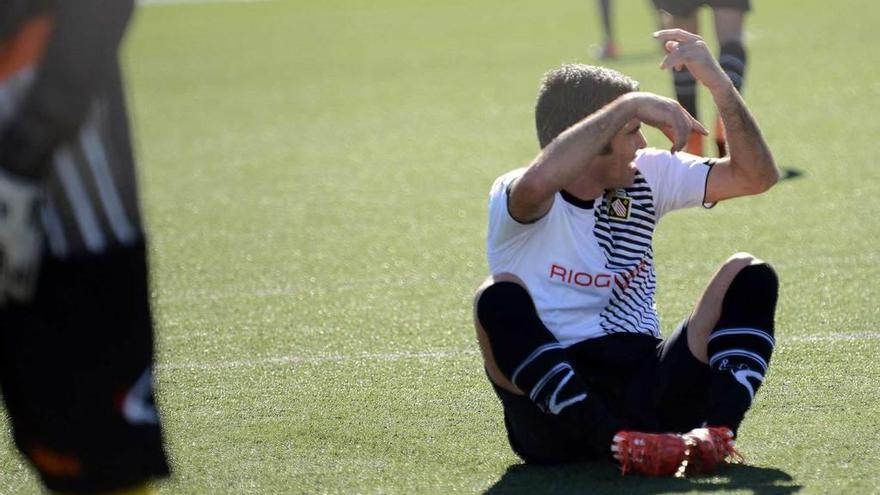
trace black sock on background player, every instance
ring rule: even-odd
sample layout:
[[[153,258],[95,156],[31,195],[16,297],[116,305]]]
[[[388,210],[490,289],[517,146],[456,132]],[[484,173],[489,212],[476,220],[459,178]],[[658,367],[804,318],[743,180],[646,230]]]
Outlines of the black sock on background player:
[[[619,428],[619,424],[608,413],[601,401],[589,392],[587,386],[575,372],[562,346],[541,321],[530,295],[524,287],[512,282],[497,282],[485,289],[477,301],[477,316],[489,339],[493,354],[500,371],[530,399],[543,412],[580,425],[593,425],[594,431],[588,434],[598,451],[606,451],[614,434]]]
[[[710,426],[727,426],[735,432],[751,404],[755,394],[764,380],[775,343],[774,334],[774,321],[778,292],[778,279],[774,270],[766,262],[746,267],[737,274],[724,297],[721,315],[709,339],[708,346],[709,364],[711,368],[710,401],[707,422]]]
[[[731,81],[738,92],[742,93],[743,89],[746,64],[747,60],[745,48],[740,41],[732,41],[724,43],[720,48],[719,61],[720,66]],[[718,156],[723,156],[727,154],[726,135],[720,117],[716,119],[715,137],[718,150]]]
[[[673,77],[674,87],[676,98],[683,107],[694,117],[698,118],[697,112],[696,93],[696,79],[686,67],[681,70],[672,71]]]
[[[730,79],[737,90],[742,94],[747,59],[745,49],[742,43],[738,41],[732,41],[723,44],[720,49],[719,59],[719,63],[725,73]]]
[[[675,94],[678,101],[693,117],[698,118],[697,111],[697,87],[695,78],[686,67],[678,71],[672,71]],[[692,154],[700,156],[703,154],[702,143],[702,136],[694,132],[689,137],[686,151]]]

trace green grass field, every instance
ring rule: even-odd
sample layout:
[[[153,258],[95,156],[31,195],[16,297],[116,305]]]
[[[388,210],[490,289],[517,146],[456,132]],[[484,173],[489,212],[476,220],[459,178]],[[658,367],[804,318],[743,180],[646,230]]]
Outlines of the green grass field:
[[[804,172],[761,197],[731,201],[712,210],[679,212],[666,219],[657,233],[658,303],[667,333],[687,313],[716,266],[734,251],[751,251],[777,266],[782,285],[773,369],[740,433],[739,445],[749,462],[708,477],[683,480],[620,477],[611,463],[542,468],[523,466],[507,446],[499,404],[481,370],[470,317],[471,293],[487,272],[484,252],[487,192],[495,176],[529,162],[537,152],[531,113],[539,76],[562,61],[591,62],[588,46],[600,39],[594,4],[586,0],[510,1],[294,0],[243,3],[142,6],[126,43],[125,56],[151,248],[154,304],[157,322],[159,398],[175,475],[159,487],[163,494],[386,493],[392,494],[501,493],[678,493],[749,494],[880,493],[880,283],[880,175],[875,152],[880,139],[877,39],[880,5],[872,1],[758,1],[748,25],[749,66],[745,94],[781,166]],[[639,79],[644,90],[671,95],[669,75],[656,69],[661,56],[649,35],[655,26],[647,1],[621,0],[616,11],[623,57],[611,65]],[[39,493],[38,482],[12,447],[6,421],[0,418],[0,494]],[[701,121],[711,122],[709,99],[703,98]],[[648,136],[657,147],[669,146],[658,132]]]

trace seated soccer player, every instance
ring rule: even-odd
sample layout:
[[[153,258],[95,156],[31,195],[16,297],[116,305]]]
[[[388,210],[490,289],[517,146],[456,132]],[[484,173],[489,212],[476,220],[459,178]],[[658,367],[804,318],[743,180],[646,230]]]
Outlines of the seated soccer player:
[[[537,133],[542,150],[529,166],[498,177],[490,192],[487,249],[491,275],[478,290],[475,299],[475,323],[487,374],[501,401],[511,448],[528,463],[552,463],[614,457],[624,471],[658,476],[711,471],[736,453],[732,441],[766,374],[774,344],[774,318],[778,284],[773,268],[750,254],[737,253],[720,265],[692,312],[667,339],[662,340],[654,301],[656,284],[651,240],[657,222],[670,211],[765,192],[777,182],[778,172],[768,145],[737,91],[699,36],[677,29],[655,33],[668,51],[660,68],[687,68],[711,93],[728,130],[729,156],[715,160],[680,152],[692,131],[705,135],[707,130],[674,100],[638,90],[637,82],[613,70],[585,65],[565,65],[544,75],[536,107]],[[673,143],[671,152],[647,147],[640,128],[643,123],[660,129]]]

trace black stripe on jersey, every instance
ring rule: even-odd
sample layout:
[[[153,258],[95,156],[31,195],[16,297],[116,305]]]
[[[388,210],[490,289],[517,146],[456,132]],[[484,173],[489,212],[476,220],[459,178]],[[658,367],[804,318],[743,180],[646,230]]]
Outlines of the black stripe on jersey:
[[[639,326],[634,318],[626,312],[622,313],[615,305],[609,305],[603,312],[601,326],[606,333],[628,332],[627,333],[635,332]],[[633,318],[632,322],[627,318]],[[612,323],[612,319],[617,320]]]
[[[630,217],[632,221],[632,219],[639,220],[649,227],[653,232],[653,229],[656,225],[653,215],[649,216],[632,211],[632,207]]]
[[[612,242],[617,239],[626,240],[626,238],[620,237],[625,234],[639,241],[645,241],[650,243],[652,239],[651,231],[644,228],[633,225],[627,226],[620,226],[600,225],[598,223],[594,229],[606,236]]]
[[[640,210],[650,215],[655,216],[656,216],[656,212],[653,209],[643,205],[634,202],[631,207],[631,211]],[[634,197],[633,196],[633,200],[639,199]]]
[[[600,315],[602,328],[606,333],[635,332],[649,334],[655,336],[659,335],[659,323],[654,304],[654,295],[656,291],[656,278],[654,273],[652,242],[656,214],[651,190],[641,173],[637,172],[633,187],[618,191],[617,195],[625,195],[631,199],[630,216],[628,220],[610,219],[607,212],[607,203],[611,196],[600,197],[594,211],[595,221],[594,235],[605,255],[607,268],[615,273],[615,283],[612,287],[612,295],[606,307]]]
[[[611,236],[615,234],[625,240],[631,240],[634,242],[642,244],[646,243],[649,247],[652,241],[652,236],[647,234],[640,230],[625,228],[615,228],[613,233],[604,226],[596,227],[604,231],[607,236]]]

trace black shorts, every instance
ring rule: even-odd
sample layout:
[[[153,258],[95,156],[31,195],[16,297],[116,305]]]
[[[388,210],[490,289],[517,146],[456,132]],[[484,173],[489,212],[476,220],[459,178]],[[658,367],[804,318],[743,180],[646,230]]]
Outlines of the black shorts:
[[[153,341],[145,250],[140,246],[98,256],[64,261],[48,259],[43,264],[34,300],[26,305],[9,305],[0,311],[0,385],[12,425],[15,444],[36,468],[47,489],[64,492],[106,491],[130,487],[169,473],[163,446],[161,429],[154,405],[152,385]]]
[[[690,17],[701,6],[706,5],[715,8],[731,8],[747,12],[751,10],[750,0],[653,0],[654,6],[659,10],[663,10],[675,16],[682,17]]]
[[[695,358],[687,348],[686,319],[667,340],[661,340],[644,334],[615,334],[577,344],[566,350],[575,372],[586,382],[591,393],[601,398],[610,413],[622,422],[623,428],[651,432],[684,432],[700,426],[705,419],[708,407],[709,367]],[[503,405],[505,422],[511,448],[526,462],[542,464],[595,459],[595,447],[588,442],[583,425],[566,424],[557,417],[543,413],[527,397],[513,394],[492,384]]]

